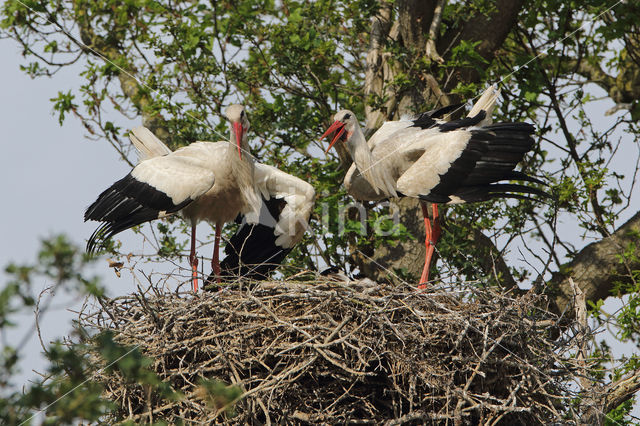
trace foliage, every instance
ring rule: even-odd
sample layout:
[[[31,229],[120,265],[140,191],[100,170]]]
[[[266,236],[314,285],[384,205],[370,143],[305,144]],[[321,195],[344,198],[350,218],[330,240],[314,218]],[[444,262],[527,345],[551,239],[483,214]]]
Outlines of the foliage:
[[[366,238],[346,238],[334,231],[340,216],[331,213],[328,227],[323,226],[322,202],[332,205],[350,202],[339,185],[345,168],[331,152],[327,161],[317,140],[337,107],[348,107],[362,117],[366,101],[362,90],[370,18],[380,7],[374,0],[345,1],[277,2],[265,0],[165,3],[134,0],[118,7],[111,1],[98,3],[58,1],[31,3],[32,11],[13,0],[4,4],[2,26],[27,47],[32,75],[49,74],[72,63],[81,64],[84,84],[61,92],[53,101],[60,123],[72,112],[82,120],[90,135],[108,140],[132,164],[125,129],[104,112],[114,110],[128,117],[138,115],[173,147],[195,141],[227,138],[220,112],[231,102],[244,102],[251,114],[254,153],[264,161],[311,182],[321,196],[312,219],[313,234],[289,258],[292,265],[314,266],[305,260],[311,253],[321,257],[325,265],[347,268],[350,254],[371,244],[378,245],[389,239],[369,232]],[[501,107],[497,119],[531,120],[539,124],[539,146],[522,167],[548,179],[562,209],[577,218],[585,237],[610,234],[631,195],[625,175],[607,166],[620,147],[613,134],[628,123],[621,117],[604,133],[586,110],[594,98],[584,92],[584,80],[567,64],[586,54],[585,62],[604,62],[609,70],[621,67],[624,56],[611,56],[612,44],[624,39],[628,17],[638,11],[631,5],[615,6],[615,25],[606,25],[601,13],[615,3],[591,1],[583,10],[561,2],[540,1],[529,7],[540,12],[524,14],[493,60],[481,55],[478,41],[461,39],[442,53],[444,63],[425,60],[417,47],[400,40],[388,40],[385,48],[397,73],[386,92],[400,93],[426,89],[425,75],[430,74],[461,99],[476,96],[488,81],[502,81],[506,100]],[[492,231],[494,241],[505,241],[499,251],[507,253],[519,238],[532,242],[542,236],[541,243],[518,245],[542,265],[550,263],[529,246],[545,248],[557,268],[563,256],[570,258],[576,253],[569,236],[556,229],[553,213],[543,204],[495,202],[490,205],[454,207],[450,237],[439,246],[440,254],[455,271],[458,248],[452,242],[464,240],[466,229],[473,227]],[[489,0],[468,3],[452,2],[445,7],[440,34],[460,34],[467,20],[496,12],[496,5]],[[180,249],[164,227],[161,255],[169,255]],[[481,267],[459,270],[467,279],[476,279]],[[512,268],[512,274],[521,279],[531,272],[529,268]],[[427,97],[415,105],[415,112],[433,106]],[[455,74],[480,73],[466,81],[455,78]],[[357,230],[357,221],[347,220],[346,230]],[[564,132],[568,125],[582,127],[581,132]],[[556,234],[561,240],[552,248],[550,234]],[[400,231],[394,238],[398,241],[408,236]],[[64,30],[75,25],[78,33]]]
[[[327,127],[336,108],[349,108],[362,118],[369,106],[391,117],[436,106],[431,80],[454,102],[474,97],[490,82],[499,82],[504,98],[495,114],[497,120],[524,120],[537,124],[537,146],[521,167],[524,171],[545,179],[557,202],[552,205],[522,201],[500,201],[479,205],[450,207],[446,212],[445,232],[438,248],[441,275],[499,285],[507,274],[516,282],[527,279],[540,282],[578,256],[585,241],[607,239],[634,211],[638,150],[627,142],[639,134],[640,88],[640,8],[635,2],[535,0],[524,6],[504,40],[489,50],[485,41],[494,27],[467,31],[468,23],[500,13],[498,1],[446,2],[438,32],[441,61],[424,55],[424,33],[412,38],[404,26],[385,39],[380,51],[391,76],[382,89],[365,95],[371,20],[386,4],[371,0],[344,1],[318,0],[312,2],[260,0],[193,2],[126,1],[8,0],[2,5],[1,35],[15,39],[24,50],[23,70],[32,77],[49,76],[67,66],[79,71],[78,86],[61,89],[51,105],[60,123],[72,116],[82,121],[89,136],[109,142],[130,165],[134,163],[123,120],[139,118],[173,148],[198,140],[226,139],[226,126],[220,115],[229,102],[245,103],[252,122],[252,148],[257,158],[311,182],[319,195],[309,232],[288,258],[283,274],[337,265],[352,275],[358,274],[357,253],[372,255],[381,248],[404,244],[421,244],[421,238],[403,223],[393,229],[386,218],[391,208],[367,203],[366,235],[355,212],[340,210],[351,201],[340,184],[349,163],[334,152],[325,155],[317,139]],[[12,327],[11,316],[21,306],[33,306],[36,299],[30,286],[36,276],[46,276],[74,291],[101,297],[99,281],[79,274],[87,261],[62,240],[51,241],[35,265],[9,266],[10,280],[0,293],[0,327]],[[630,295],[617,315],[603,314],[598,301],[591,301],[595,318],[619,326],[619,339],[639,342],[638,246],[621,248],[619,262],[627,267],[627,275],[614,279],[613,293]],[[176,237],[185,226],[175,222],[157,225],[160,235],[159,256],[173,256],[185,247]],[[603,95],[630,112],[602,121]],[[8,347],[2,355],[4,370],[10,376],[18,354]],[[402,24],[402,13],[410,2],[391,1],[391,19]],[[479,247],[472,235],[485,234],[495,250]],[[492,260],[506,260],[507,268],[497,273]],[[525,258],[528,266],[511,262],[515,257]],[[385,235],[373,231],[380,222]],[[119,253],[116,243],[107,251]]]
[[[56,341],[46,347],[44,354],[49,364],[43,379],[27,386],[24,392],[14,391],[4,393],[0,399],[0,421],[4,424],[20,424],[31,421],[37,410],[45,410],[48,423],[55,424],[61,422],[70,423],[77,419],[96,420],[110,408],[110,403],[100,397],[101,387],[88,379],[85,373],[88,369],[87,361],[77,347]],[[35,306],[40,315],[47,311],[53,299],[52,293],[69,293],[101,297],[104,292],[97,277],[86,277],[85,268],[92,263],[83,252],[68,241],[66,237],[59,235],[43,240],[35,263],[24,265],[9,264],[5,270],[9,278],[0,292],[0,329],[3,335],[19,325],[13,318],[22,313],[26,307],[31,308]],[[31,330],[20,340],[4,346],[0,359],[0,383],[5,387],[13,385],[13,376],[18,373],[18,362],[22,356],[29,338],[33,336],[35,330]],[[38,295],[38,283],[45,280],[53,284]]]
[[[242,396],[243,391],[240,387],[227,384],[219,380],[200,379],[199,392],[202,398],[210,408],[216,411],[223,409],[231,417],[236,416],[232,405]]]
[[[183,399],[183,394],[175,391],[168,382],[161,380],[153,370],[153,360],[142,354],[138,346],[125,346],[116,342],[111,331],[96,333],[94,329],[88,331],[76,325],[75,330],[78,334],[75,338],[55,341],[42,347],[48,367],[42,374],[42,379],[33,381],[18,390],[13,382],[19,371],[19,361],[24,354],[26,344],[33,331],[28,332],[18,344],[4,345],[0,358],[0,383],[5,390],[0,395],[0,424],[31,424],[39,413],[44,413],[44,424],[72,424],[84,421],[98,422],[117,408],[112,401],[105,397],[105,387],[94,378],[100,372],[117,376],[128,385],[143,389],[151,400],[169,402]],[[36,306],[39,317],[49,309],[53,297],[46,298],[43,294],[57,292],[102,299],[104,291],[96,277],[87,278],[87,268],[92,262],[80,249],[72,244],[62,235],[43,240],[36,263],[29,265],[10,265],[5,269],[10,278],[0,293],[0,335],[4,335],[18,324],[13,318],[24,313],[24,309]],[[214,387],[208,390],[210,398],[224,398],[237,394],[231,390]],[[39,296],[34,293],[34,283],[44,280],[55,283]]]

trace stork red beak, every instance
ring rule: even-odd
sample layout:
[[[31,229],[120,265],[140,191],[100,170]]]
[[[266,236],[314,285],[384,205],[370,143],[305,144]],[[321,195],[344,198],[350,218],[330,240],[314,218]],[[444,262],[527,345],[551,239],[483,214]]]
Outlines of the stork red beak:
[[[233,123],[235,135],[236,135],[236,139],[238,150],[238,152],[241,159],[242,157],[242,153],[241,144],[243,135],[243,131],[242,124],[238,122],[234,123]]]
[[[320,141],[326,137],[331,133],[336,132],[330,144],[326,150],[325,153],[329,151],[331,148],[342,135],[345,131],[345,124],[340,121],[335,121],[320,138]]]

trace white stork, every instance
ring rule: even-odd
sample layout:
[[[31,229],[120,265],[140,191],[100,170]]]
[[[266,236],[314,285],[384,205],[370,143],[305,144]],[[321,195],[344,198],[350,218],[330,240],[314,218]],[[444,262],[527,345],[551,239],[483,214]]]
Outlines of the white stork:
[[[486,201],[493,198],[528,198],[520,194],[529,194],[548,197],[548,193],[526,185],[499,182],[513,180],[531,182],[544,185],[541,181],[512,169],[533,146],[532,134],[535,128],[529,123],[492,123],[491,116],[499,92],[493,85],[483,94],[466,118],[447,122],[439,119],[460,106],[449,106],[423,114],[415,118],[386,122],[367,142],[354,113],[348,110],[340,110],[334,117],[334,122],[323,135],[322,139],[335,132],[327,151],[339,140],[344,143],[354,162],[343,180],[348,193],[358,200],[376,201],[389,198],[408,197],[418,198],[421,203],[426,232],[425,244],[426,256],[419,288],[423,288],[428,280],[429,268],[434,249],[441,232],[437,207],[437,203],[450,204]],[[433,203],[433,227],[429,219],[426,202]]]
[[[196,224],[201,220],[207,220],[216,226],[212,263],[213,276],[220,282],[219,245],[222,225],[242,215],[247,223],[239,230],[248,229],[258,225],[264,228],[258,245],[253,234],[247,235],[240,241],[236,237],[236,244],[242,244],[243,252],[226,263],[232,271],[235,264],[248,259],[263,271],[269,271],[262,265],[268,262],[272,265],[281,261],[291,248],[301,240],[307,225],[315,196],[313,188],[307,183],[270,166],[257,163],[249,151],[247,134],[250,125],[243,106],[233,104],[225,111],[230,124],[230,142],[195,142],[173,152],[149,130],[143,127],[133,129],[130,138],[140,153],[141,161],[129,174],[104,191],[85,213],[85,219],[104,222],[91,236],[87,244],[87,252],[93,252],[107,239],[124,230],[151,220],[179,213],[192,224],[190,262],[192,269],[194,291],[198,290],[197,273],[198,262],[195,251]],[[268,204],[273,199],[283,201],[276,215],[269,215]]]

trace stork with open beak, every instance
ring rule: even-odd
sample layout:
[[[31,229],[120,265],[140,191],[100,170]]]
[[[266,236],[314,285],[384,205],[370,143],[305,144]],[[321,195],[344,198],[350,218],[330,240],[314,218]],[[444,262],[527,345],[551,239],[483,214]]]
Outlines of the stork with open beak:
[[[349,194],[358,200],[376,201],[389,198],[410,197],[420,199],[426,231],[425,245],[426,251],[425,262],[418,288],[424,288],[429,276],[429,269],[436,243],[441,233],[437,204],[453,204],[486,201],[495,198],[528,198],[524,194],[548,197],[546,192],[530,186],[504,182],[514,180],[545,185],[541,181],[513,169],[533,146],[534,126],[521,122],[492,124],[491,117],[499,92],[493,85],[480,98],[466,118],[446,122],[440,118],[461,106],[456,105],[421,114],[416,118],[385,122],[367,143],[354,112],[342,110],[335,114],[333,123],[322,136],[321,140],[333,134],[328,150],[339,141],[343,143],[354,162],[345,177],[344,184]],[[432,202],[433,225],[429,219],[426,202]]]
[[[212,262],[213,274],[220,283],[219,249],[222,226],[239,215],[243,216],[247,224],[257,224],[264,220],[264,197],[284,198],[287,204],[283,209],[289,216],[272,220],[271,235],[262,241],[263,246],[257,247],[250,238],[243,241],[243,247],[255,262],[268,262],[273,253],[288,252],[302,237],[313,205],[314,191],[306,182],[265,165],[258,164],[249,151],[247,133],[250,127],[243,105],[231,105],[225,113],[230,124],[230,141],[212,142],[195,142],[173,152],[149,130],[143,127],[134,128],[130,137],[141,156],[141,161],[129,174],[103,192],[85,213],[85,219],[104,222],[89,239],[86,250],[93,253],[107,239],[124,230],[148,221],[178,213],[191,223],[191,240],[190,261],[194,291],[198,290],[196,245],[196,224],[205,219],[216,226]]]

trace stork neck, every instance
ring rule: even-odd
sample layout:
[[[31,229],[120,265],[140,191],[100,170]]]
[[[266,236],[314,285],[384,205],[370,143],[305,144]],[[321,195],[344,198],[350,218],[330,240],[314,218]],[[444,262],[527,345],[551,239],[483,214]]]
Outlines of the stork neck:
[[[357,126],[347,144],[347,147],[356,166],[359,172],[376,191],[377,192],[384,191],[385,189],[377,175],[378,171],[377,165],[363,133],[359,126]]]
[[[241,149],[242,157],[238,153],[238,146],[235,138],[235,134],[232,134],[225,160],[225,165],[233,176],[233,186],[239,191],[239,195],[245,202],[249,202],[253,201],[253,205],[258,201],[254,201],[254,169],[255,160],[250,151],[248,142],[246,137],[242,138]]]
[[[240,146],[242,156],[241,158],[238,152],[238,147],[235,134],[232,131],[230,140],[229,140],[227,156],[230,161],[239,162],[243,162],[251,156],[249,147],[248,142],[246,136],[244,136]]]

